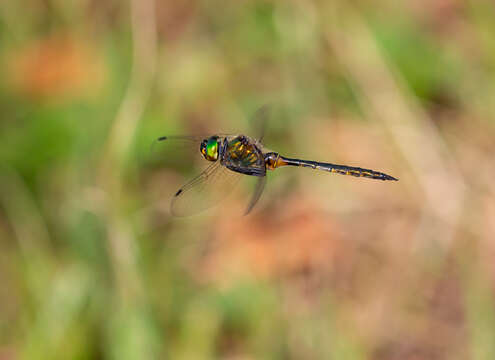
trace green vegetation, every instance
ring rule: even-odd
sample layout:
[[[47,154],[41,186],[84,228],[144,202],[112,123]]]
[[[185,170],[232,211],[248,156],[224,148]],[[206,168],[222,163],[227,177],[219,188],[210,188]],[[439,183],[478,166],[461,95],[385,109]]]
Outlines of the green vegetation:
[[[259,1],[87,1],[2,1],[0,16],[0,359],[433,359],[494,359],[495,201],[493,155],[495,151],[495,11],[490,1],[375,2]],[[249,184],[244,184],[230,200],[203,215],[181,219],[170,217],[167,206],[173,193],[205,164],[181,149],[159,148],[149,151],[153,140],[162,135],[220,132],[250,132],[250,116],[264,103],[274,104],[265,143],[284,155],[372,168],[400,178],[392,184],[314,172],[306,169],[282,169],[270,174],[264,195],[251,216],[235,216],[237,207],[247,204]]]

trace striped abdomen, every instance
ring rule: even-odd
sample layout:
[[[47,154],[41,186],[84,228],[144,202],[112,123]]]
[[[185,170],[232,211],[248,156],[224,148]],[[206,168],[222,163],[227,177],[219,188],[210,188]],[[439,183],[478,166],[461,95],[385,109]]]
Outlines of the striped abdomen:
[[[267,169],[273,170],[276,168],[283,166],[293,166],[306,167],[314,169],[321,170],[344,175],[349,175],[357,177],[364,177],[381,180],[392,180],[397,181],[398,179],[384,173],[368,169],[364,169],[359,167],[355,167],[318,162],[305,160],[286,158],[276,153],[267,153],[265,156],[265,161]]]

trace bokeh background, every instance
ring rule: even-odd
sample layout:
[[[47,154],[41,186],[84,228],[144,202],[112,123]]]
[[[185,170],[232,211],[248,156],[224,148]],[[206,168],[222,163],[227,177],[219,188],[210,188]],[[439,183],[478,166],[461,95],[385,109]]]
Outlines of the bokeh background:
[[[493,359],[495,355],[495,39],[495,4],[489,0],[377,1],[308,1],[23,0],[0,3],[0,359]],[[400,178],[400,182],[382,182],[285,167],[271,174],[263,198],[250,216],[237,216],[234,207],[247,202],[250,184],[244,184],[230,200],[200,216],[179,219],[169,216],[169,201],[174,192],[205,165],[172,148],[150,151],[152,140],[161,135],[215,132],[249,132],[251,115],[266,102],[273,107],[265,140],[269,147],[290,156],[372,168]]]

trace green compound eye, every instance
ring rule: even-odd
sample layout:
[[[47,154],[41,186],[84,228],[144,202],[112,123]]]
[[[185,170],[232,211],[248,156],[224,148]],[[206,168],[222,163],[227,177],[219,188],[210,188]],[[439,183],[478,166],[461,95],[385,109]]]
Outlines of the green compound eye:
[[[206,147],[206,154],[205,158],[210,161],[216,161],[218,158],[219,151],[218,150],[218,138],[216,137],[210,137],[207,142]]]

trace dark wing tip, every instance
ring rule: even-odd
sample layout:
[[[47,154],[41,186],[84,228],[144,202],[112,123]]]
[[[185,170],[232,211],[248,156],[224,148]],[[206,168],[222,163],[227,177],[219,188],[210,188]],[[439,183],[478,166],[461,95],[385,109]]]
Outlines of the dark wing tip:
[[[156,142],[166,140],[167,138],[167,136],[164,136],[160,137],[153,141],[150,146],[150,154],[153,151],[154,147],[156,144]]]
[[[180,195],[183,191],[183,189],[179,189],[174,196],[176,197],[176,196]]]
[[[385,180],[398,181],[400,180],[396,178],[389,175],[385,175],[384,181]]]

